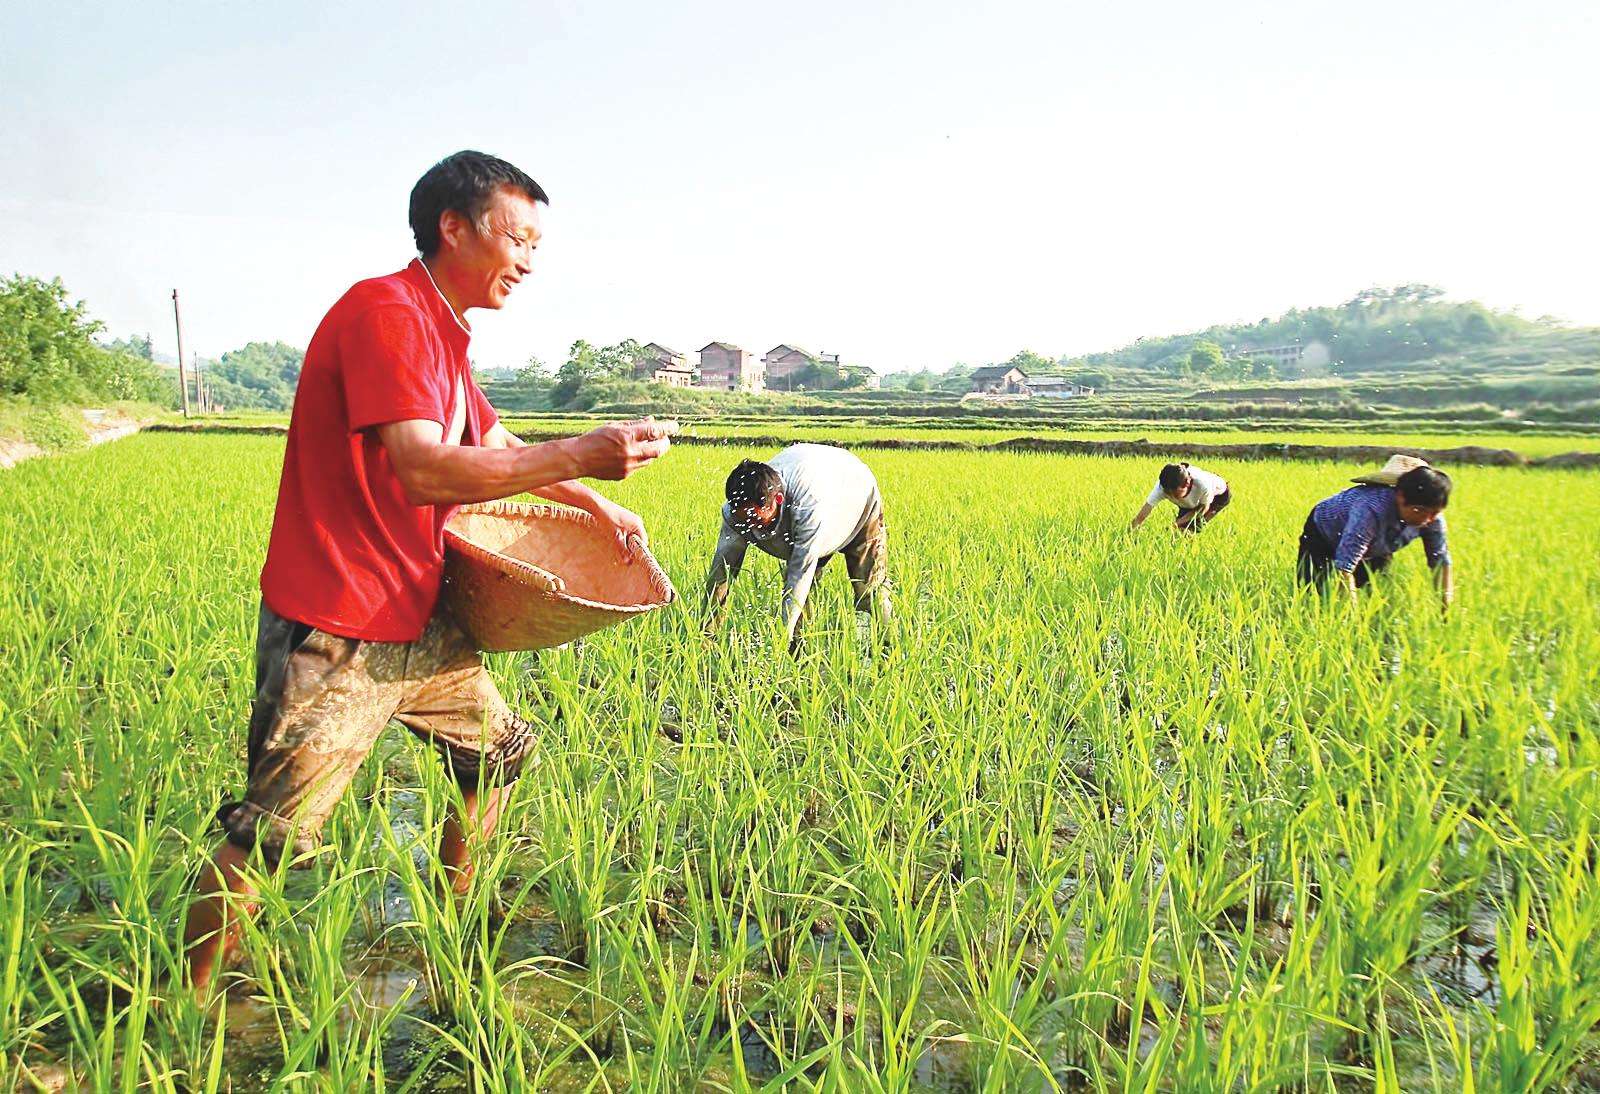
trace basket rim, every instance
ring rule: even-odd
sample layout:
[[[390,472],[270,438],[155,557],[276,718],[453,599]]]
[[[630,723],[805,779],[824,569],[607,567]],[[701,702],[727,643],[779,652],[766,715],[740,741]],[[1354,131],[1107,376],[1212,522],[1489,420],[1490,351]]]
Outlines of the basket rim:
[[[509,567],[513,574],[536,585],[547,595],[567,603],[593,610],[630,615],[643,613],[673,602],[678,595],[669,578],[646,546],[633,564],[645,566],[647,579],[659,599],[653,602],[622,605],[593,600],[570,593],[559,576],[530,563],[487,548],[451,528],[450,520],[461,513],[560,520],[590,528],[597,527],[599,522],[592,514],[570,506],[501,500],[459,505],[444,527],[446,545],[476,560]]]

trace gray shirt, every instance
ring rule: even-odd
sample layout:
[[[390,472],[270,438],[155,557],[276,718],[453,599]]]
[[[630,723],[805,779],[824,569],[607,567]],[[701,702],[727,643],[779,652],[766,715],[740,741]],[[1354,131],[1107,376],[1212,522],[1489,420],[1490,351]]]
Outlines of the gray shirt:
[[[773,526],[741,532],[733,527],[728,503],[723,506],[721,531],[708,580],[708,588],[730,581],[740,570],[748,544],[786,562],[783,610],[785,626],[791,635],[807,598],[819,561],[850,544],[881,509],[881,498],[873,472],[857,457],[840,447],[802,442],[788,447],[766,462],[777,471],[783,482],[783,502]]]

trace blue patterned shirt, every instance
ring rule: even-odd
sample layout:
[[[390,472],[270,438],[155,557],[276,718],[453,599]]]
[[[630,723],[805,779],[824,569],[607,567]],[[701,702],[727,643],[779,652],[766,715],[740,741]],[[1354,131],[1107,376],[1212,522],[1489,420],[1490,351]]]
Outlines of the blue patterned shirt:
[[[1406,525],[1400,518],[1396,502],[1396,487],[1361,485],[1343,491],[1318,503],[1311,514],[1314,524],[1330,544],[1336,545],[1334,565],[1341,572],[1352,572],[1358,563],[1388,557],[1413,540],[1421,538],[1430,567],[1450,563],[1445,519],[1442,514],[1423,527]]]

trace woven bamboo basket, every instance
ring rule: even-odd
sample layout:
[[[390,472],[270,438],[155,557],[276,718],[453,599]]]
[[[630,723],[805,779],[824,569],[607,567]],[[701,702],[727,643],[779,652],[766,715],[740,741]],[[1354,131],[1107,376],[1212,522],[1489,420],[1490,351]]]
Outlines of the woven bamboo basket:
[[[640,549],[631,563],[623,561],[612,533],[587,513],[571,508],[510,502],[495,502],[461,506],[445,526],[446,553],[443,600],[455,619],[480,648],[489,651],[524,650],[553,647],[668,604],[677,597],[670,580],[647,550]]]

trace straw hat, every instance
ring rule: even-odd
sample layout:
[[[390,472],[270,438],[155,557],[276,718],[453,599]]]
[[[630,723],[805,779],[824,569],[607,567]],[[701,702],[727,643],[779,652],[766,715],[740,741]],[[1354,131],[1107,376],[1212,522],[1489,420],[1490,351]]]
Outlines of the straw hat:
[[[646,549],[638,548],[631,564],[621,559],[612,529],[600,525],[590,514],[571,508],[510,502],[494,502],[459,507],[445,527],[446,555],[442,597],[450,613],[481,650],[496,651],[554,647],[670,603],[677,596],[667,576]]]
[[[1401,476],[1414,469],[1429,466],[1426,461],[1418,457],[1401,454],[1393,454],[1381,470],[1376,472],[1354,477],[1352,481],[1359,484],[1389,486],[1394,486]]]

